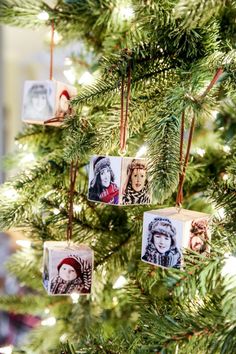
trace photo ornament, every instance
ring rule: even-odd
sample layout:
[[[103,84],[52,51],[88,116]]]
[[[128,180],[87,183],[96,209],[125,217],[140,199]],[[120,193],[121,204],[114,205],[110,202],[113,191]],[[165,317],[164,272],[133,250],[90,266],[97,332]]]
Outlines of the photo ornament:
[[[52,119],[58,122],[51,122],[50,125],[60,125],[65,115],[70,113],[71,111],[69,103],[71,98],[75,97],[77,93],[77,89],[75,87],[56,81],[52,80],[38,81],[33,81],[27,80],[24,84],[23,104],[22,113],[22,121],[34,124],[45,124],[45,122]]]
[[[141,257],[142,261],[158,266],[166,268],[172,268],[181,269],[184,263],[183,254],[183,249],[191,249],[200,254],[209,252],[209,243],[210,239],[209,224],[210,215],[203,213],[184,209],[178,210],[174,207],[149,211],[144,213],[143,224],[142,247],[142,252]]]
[[[93,263],[93,251],[88,246],[84,245],[68,244],[67,242],[59,241],[49,241],[44,243],[43,268],[43,284],[49,295],[70,295],[71,293],[88,294],[91,292]]]
[[[139,205],[150,204],[151,200],[148,181],[147,164],[145,159],[138,159],[130,157],[97,156],[93,156],[90,161],[89,176],[88,199],[92,201],[115,205]]]

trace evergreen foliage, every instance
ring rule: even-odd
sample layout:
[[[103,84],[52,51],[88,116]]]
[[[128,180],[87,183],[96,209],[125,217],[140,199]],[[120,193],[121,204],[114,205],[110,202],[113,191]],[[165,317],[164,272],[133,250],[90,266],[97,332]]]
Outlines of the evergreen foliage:
[[[0,309],[37,315],[43,320],[55,316],[56,324],[52,327],[41,325],[31,332],[28,342],[21,348],[15,348],[14,353],[54,354],[97,353],[121,353],[232,354],[236,353],[236,318],[235,303],[236,297],[235,278],[226,277],[222,271],[228,255],[233,255],[236,247],[236,194],[235,175],[236,169],[235,110],[236,106],[235,91],[235,0],[148,0],[126,2],[114,0],[85,1],[59,0],[53,9],[44,1],[1,0],[0,5],[0,23],[35,28],[43,25],[37,16],[43,10],[49,13],[48,26],[53,19],[64,41],[80,39],[89,51],[95,53],[100,76],[95,83],[87,87],[79,86],[79,93],[73,101],[73,114],[67,117],[62,128],[35,126],[28,126],[16,137],[19,143],[28,145],[29,150],[35,153],[38,161],[31,166],[26,166],[13,178],[2,186],[0,192],[0,228],[6,231],[13,227],[22,231],[32,242],[30,250],[17,252],[8,263],[9,271],[17,276],[20,282],[32,290],[25,296],[1,296]],[[184,269],[178,270],[150,266],[140,261],[143,211],[174,205],[181,167],[179,160],[181,115],[185,111],[184,151],[192,117],[197,120],[184,187],[184,208],[212,212],[211,254],[207,257],[186,249]],[[154,198],[152,206],[118,207],[93,203],[87,200],[87,165],[91,155],[119,155],[120,101],[122,80],[131,68],[131,94],[129,114],[128,155],[134,157],[143,143],[148,147],[147,155]],[[73,241],[90,245],[95,254],[93,288],[91,296],[81,296],[76,304],[70,297],[49,297],[42,287],[41,276],[43,242],[49,240],[65,240],[68,216],[69,165],[74,159],[79,161],[78,176],[75,188],[74,204],[80,207],[73,212]],[[119,7],[133,5],[133,18],[120,17]],[[220,67],[224,72],[210,90],[205,90]],[[127,281],[126,285],[118,289],[113,285],[121,274]],[[13,192],[11,197],[5,196],[8,188]],[[219,112],[214,120],[213,111]],[[224,216],[219,213],[223,208]]]

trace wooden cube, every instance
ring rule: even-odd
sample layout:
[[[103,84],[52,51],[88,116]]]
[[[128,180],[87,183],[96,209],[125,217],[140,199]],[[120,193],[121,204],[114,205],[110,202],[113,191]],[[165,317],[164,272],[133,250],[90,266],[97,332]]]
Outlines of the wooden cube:
[[[141,259],[145,262],[155,265],[167,268],[180,268],[183,263],[183,259],[182,252],[184,248],[189,248],[198,253],[203,254],[209,252],[209,244],[208,244],[210,237],[208,226],[210,215],[204,213],[183,209],[179,211],[174,207],[149,211],[144,213],[142,243],[142,252]]]
[[[76,96],[77,92],[76,88],[70,85],[65,84],[57,81],[49,80],[44,81],[26,81],[24,85],[23,105],[22,114],[22,121],[29,123],[36,124],[47,124],[46,121],[51,120],[48,124],[53,125],[57,126],[61,124],[65,115],[69,113],[71,109],[69,105],[70,99]]]
[[[115,205],[135,205],[150,204],[151,202],[150,192],[148,183],[147,164],[145,159],[128,157],[100,156],[93,156],[90,161],[88,200]]]
[[[88,246],[84,245],[68,244],[67,242],[59,241],[48,241],[44,243],[43,266],[43,284],[49,295],[69,295],[72,293],[87,294],[91,293],[93,261],[93,251]]]

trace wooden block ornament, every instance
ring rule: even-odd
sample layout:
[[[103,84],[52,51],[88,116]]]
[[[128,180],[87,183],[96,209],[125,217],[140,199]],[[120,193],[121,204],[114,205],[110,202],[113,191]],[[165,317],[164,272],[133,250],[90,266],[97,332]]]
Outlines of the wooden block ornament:
[[[46,124],[50,120],[49,124],[57,126],[61,124],[65,115],[70,113],[71,109],[69,104],[71,98],[75,97],[77,93],[77,89],[73,86],[62,83],[58,81],[50,80],[43,81],[26,81],[24,85],[23,105],[22,112],[22,121],[33,124]]]
[[[93,156],[90,161],[89,178],[88,200],[115,205],[142,205],[151,203],[151,199],[148,180],[147,167],[146,159],[127,157],[101,156]]]
[[[209,245],[210,235],[208,226],[210,215],[204,213],[182,209],[179,211],[174,207],[149,211],[144,213],[142,243],[142,253],[141,257],[142,261],[158,266],[166,268],[175,268],[179,269],[183,264],[183,257],[182,252],[184,248],[189,248],[200,254],[205,254],[209,252]]]
[[[93,261],[93,252],[87,245],[78,245],[71,243],[69,246],[67,242],[59,241],[48,241],[44,243],[43,266],[43,284],[49,295],[69,295],[72,293],[87,294],[91,293]]]

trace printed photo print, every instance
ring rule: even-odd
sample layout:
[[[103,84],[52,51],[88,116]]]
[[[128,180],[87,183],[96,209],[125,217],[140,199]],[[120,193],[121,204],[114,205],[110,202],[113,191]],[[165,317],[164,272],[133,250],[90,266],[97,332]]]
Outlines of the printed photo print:
[[[26,81],[24,87],[23,107],[22,116],[22,120],[36,121],[40,121],[42,122],[52,117],[53,115],[53,111],[55,103],[55,83],[48,81]]]
[[[51,271],[50,288],[48,289],[50,294],[54,294],[63,295],[70,294],[75,292],[81,294],[88,294],[91,292],[92,274],[92,250],[90,253],[84,251],[71,253],[61,252],[63,251],[51,252],[51,257],[50,263]]]
[[[147,170],[147,163],[145,159],[123,158],[122,163],[122,197],[121,195],[123,205],[133,205],[150,204],[151,202]]]
[[[189,239],[189,243],[188,247],[195,252],[199,253],[200,254],[206,254],[210,252],[209,241],[210,243],[210,234],[208,224],[208,219],[204,218],[206,219],[200,219],[194,220],[191,222]]]
[[[169,218],[160,216],[156,216],[152,214],[145,213],[144,216],[143,230],[142,247],[142,254],[141,259],[145,262],[166,268],[173,268],[180,269],[182,264],[182,252],[181,252],[183,240],[182,241],[183,233],[183,225],[178,221],[169,219]]]
[[[119,204],[120,181],[121,173],[121,157],[97,156],[93,156],[90,161],[89,178],[89,182],[88,199],[92,201],[100,202],[108,204],[117,205]]]

